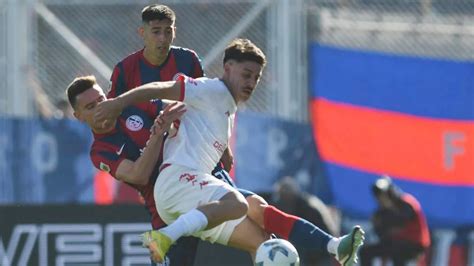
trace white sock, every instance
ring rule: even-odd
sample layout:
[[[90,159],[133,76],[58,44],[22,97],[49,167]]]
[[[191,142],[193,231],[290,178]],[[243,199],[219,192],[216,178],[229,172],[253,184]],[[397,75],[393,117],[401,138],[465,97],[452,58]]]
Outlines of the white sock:
[[[200,210],[194,209],[178,217],[179,218],[169,225],[159,230],[169,237],[174,242],[182,236],[188,236],[205,229],[208,223],[207,217]]]
[[[327,249],[330,254],[333,254],[337,256],[337,249],[340,242],[340,238],[332,237],[334,238],[331,238],[327,245]]]

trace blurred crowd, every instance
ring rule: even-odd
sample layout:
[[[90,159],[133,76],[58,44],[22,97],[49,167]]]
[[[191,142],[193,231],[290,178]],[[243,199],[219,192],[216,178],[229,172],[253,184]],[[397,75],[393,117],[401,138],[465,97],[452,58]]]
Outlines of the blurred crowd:
[[[402,191],[388,176],[382,176],[374,182],[371,190],[378,207],[371,216],[372,237],[374,241],[363,246],[359,254],[361,265],[374,265],[375,259],[396,266],[408,265],[409,262],[415,262],[419,265],[426,265],[426,259],[425,255],[431,243],[430,233],[421,207],[415,197]],[[302,191],[298,183],[293,177],[285,176],[276,184],[270,201],[277,207],[286,212],[303,218],[313,223],[325,231],[336,236],[341,235],[341,215],[336,208],[326,204],[316,196]],[[301,252],[300,257],[303,265],[335,265],[333,260],[326,254],[317,254],[313,252]]]

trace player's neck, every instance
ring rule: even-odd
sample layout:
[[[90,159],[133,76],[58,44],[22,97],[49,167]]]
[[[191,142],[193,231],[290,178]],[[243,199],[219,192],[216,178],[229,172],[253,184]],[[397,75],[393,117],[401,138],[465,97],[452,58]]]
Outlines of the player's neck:
[[[145,47],[144,52],[143,50],[143,55],[146,60],[153,65],[158,66],[164,63],[166,60],[168,56],[169,52],[166,54],[162,56],[152,52]]]
[[[225,76],[219,79],[224,83],[224,84],[233,98],[235,103],[237,104],[239,103],[239,99],[236,96],[234,92],[231,88],[230,84],[226,78],[225,77]]]

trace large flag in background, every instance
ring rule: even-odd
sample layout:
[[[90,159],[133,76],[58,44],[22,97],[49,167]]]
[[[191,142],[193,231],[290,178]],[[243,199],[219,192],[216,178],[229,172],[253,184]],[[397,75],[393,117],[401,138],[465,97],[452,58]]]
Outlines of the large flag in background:
[[[312,101],[311,106],[313,129],[317,145],[325,166],[336,204],[346,213],[358,217],[368,217],[376,206],[370,191],[371,184],[381,174],[389,174],[402,189],[416,196],[424,209],[431,227],[474,225],[474,63],[415,57],[350,50],[314,44],[311,48],[311,79]]]

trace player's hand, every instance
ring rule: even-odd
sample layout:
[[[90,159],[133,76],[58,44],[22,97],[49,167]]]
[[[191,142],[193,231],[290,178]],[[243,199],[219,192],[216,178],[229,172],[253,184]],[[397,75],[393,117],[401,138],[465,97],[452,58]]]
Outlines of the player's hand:
[[[165,108],[155,120],[151,132],[152,135],[161,135],[165,132],[169,130],[172,123],[176,120],[180,118],[186,111],[186,106],[184,103],[180,102],[174,102],[172,103],[167,105]]]
[[[224,151],[220,161],[222,164],[225,171],[230,172],[233,166],[233,161],[234,161],[232,152],[229,147]]]
[[[100,123],[104,125],[110,121],[114,121],[118,118],[122,111],[123,107],[121,106],[119,102],[114,99],[108,99],[106,100],[101,102],[96,106],[96,110],[94,116],[94,120],[96,123]]]

